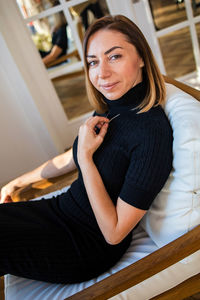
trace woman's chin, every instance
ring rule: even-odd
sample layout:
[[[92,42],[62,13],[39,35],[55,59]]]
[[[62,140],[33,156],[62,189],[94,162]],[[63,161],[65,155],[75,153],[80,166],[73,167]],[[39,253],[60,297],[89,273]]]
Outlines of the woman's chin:
[[[103,96],[105,97],[109,100],[116,100],[120,98],[122,95],[123,97],[123,93],[121,92],[105,92],[101,94],[105,95]]]

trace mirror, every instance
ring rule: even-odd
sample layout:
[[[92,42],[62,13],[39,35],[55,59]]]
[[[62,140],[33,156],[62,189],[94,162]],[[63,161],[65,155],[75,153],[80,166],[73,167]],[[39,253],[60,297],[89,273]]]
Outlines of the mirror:
[[[16,0],[25,19],[33,41],[47,69],[48,75],[57,93],[59,99],[67,116],[68,120],[71,120],[94,110],[89,103],[87,98],[85,86],[85,78],[83,68],[83,63],[80,57],[81,49],[81,45],[85,31],[94,20],[103,16],[109,13],[106,0],[95,0],[83,1],[78,4],[70,6],[70,0],[68,1],[69,7],[68,7],[56,0]],[[71,18],[67,17],[70,12]]]
[[[187,19],[184,1],[182,0],[173,1],[169,1],[157,0],[158,1],[153,0],[149,0],[149,4],[151,11],[154,23],[154,26],[156,30],[160,30],[186,20]]]

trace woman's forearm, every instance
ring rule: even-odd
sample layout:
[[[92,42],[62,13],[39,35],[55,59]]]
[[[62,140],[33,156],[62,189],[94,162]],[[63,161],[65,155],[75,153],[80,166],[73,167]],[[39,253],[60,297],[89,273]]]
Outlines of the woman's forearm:
[[[116,209],[108,193],[107,192],[101,177],[92,159],[90,158],[85,158],[81,169],[83,177],[84,182],[90,203],[92,207],[94,213],[98,224],[107,242],[113,244],[115,239],[116,239],[115,235],[118,233],[116,232],[117,226],[117,214]]]
[[[106,189],[99,172],[91,158],[87,158],[83,160],[82,169],[81,167],[84,182],[87,192],[90,203],[96,218],[97,222],[106,241],[110,244],[114,245],[120,243],[131,231],[141,219],[147,211],[135,207],[124,202],[119,196],[115,207]]]
[[[75,169],[76,168],[72,155],[72,150],[70,150],[46,162],[39,167],[30,172],[24,174],[13,180],[7,184],[3,187],[2,188],[0,192],[0,203],[12,202],[12,194],[18,189],[22,187],[24,187],[30,184],[38,181],[42,179],[46,179],[62,175]]]
[[[58,47],[60,46],[54,45],[51,51],[48,55],[43,58],[43,63],[46,65],[51,62],[55,60],[62,52],[62,48]]]
[[[118,226],[118,217],[116,209],[108,193],[107,192],[100,174],[93,161],[93,155],[103,141],[107,131],[108,127],[108,120],[107,118],[95,116],[90,118],[81,126],[79,130],[78,151],[78,160],[81,170],[85,186],[91,206],[95,215],[98,224],[106,241],[111,244],[115,243],[118,238],[118,234],[117,230]],[[100,130],[97,135],[95,129],[97,126]]]
[[[46,162],[40,166],[33,170],[29,172],[24,174],[17,178],[13,180],[13,183],[19,188],[38,181],[44,179],[46,179],[62,175],[67,173],[75,169],[76,168],[72,155],[72,151],[70,148],[70,150],[64,153],[53,158],[53,159]]]

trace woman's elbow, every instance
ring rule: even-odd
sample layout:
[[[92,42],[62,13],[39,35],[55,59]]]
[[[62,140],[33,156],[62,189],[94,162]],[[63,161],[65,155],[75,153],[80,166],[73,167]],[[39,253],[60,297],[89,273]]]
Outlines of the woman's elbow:
[[[124,238],[121,238],[118,236],[111,235],[111,236],[108,237],[108,236],[105,237],[104,235],[106,242],[111,245],[116,245],[120,243],[123,239]]]

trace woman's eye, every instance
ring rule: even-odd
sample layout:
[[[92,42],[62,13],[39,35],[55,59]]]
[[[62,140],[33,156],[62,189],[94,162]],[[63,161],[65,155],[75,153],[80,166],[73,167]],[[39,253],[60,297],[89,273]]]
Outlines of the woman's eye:
[[[122,55],[116,54],[118,55],[114,55],[110,56],[110,60],[116,60],[120,58],[121,58]]]
[[[92,67],[96,65],[97,63],[97,61],[91,61],[87,63],[89,67]]]

